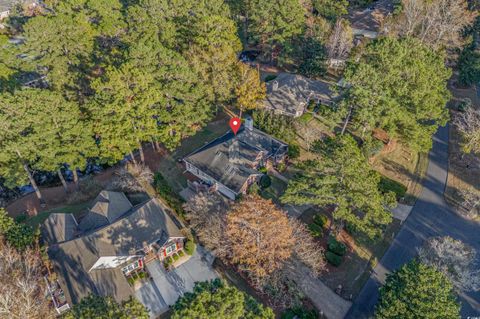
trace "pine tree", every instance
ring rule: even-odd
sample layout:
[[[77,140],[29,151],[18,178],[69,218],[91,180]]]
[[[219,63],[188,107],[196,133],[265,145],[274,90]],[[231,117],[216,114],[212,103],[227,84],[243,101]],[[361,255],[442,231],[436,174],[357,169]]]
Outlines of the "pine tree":
[[[392,219],[391,214],[385,206],[392,206],[395,200],[392,193],[382,194],[379,190],[380,175],[371,168],[352,136],[344,136],[325,144],[321,158],[302,162],[299,166],[302,172],[289,181],[286,193],[281,197],[282,202],[301,205],[308,204],[321,206],[332,205],[336,208],[333,213],[334,219],[342,223],[346,222],[372,238],[382,232],[381,226],[387,225]]]
[[[187,293],[177,301],[173,308],[173,312],[172,319],[207,319],[211,318],[224,319],[238,319],[242,318],[249,319],[274,319],[274,314],[272,309],[264,307],[251,297],[246,295],[234,287],[228,285],[222,281],[218,279],[209,282],[201,282],[196,284],[192,293]]]
[[[410,319],[425,318],[460,318],[460,307],[455,296],[452,285],[446,277],[446,276],[434,268],[420,263],[414,260],[388,276],[385,284],[380,290],[380,299],[376,309],[375,318],[381,319],[398,318]]]
[[[412,38],[396,39],[390,38],[383,38],[375,41],[368,45],[359,62],[352,61],[348,66],[345,72],[345,80],[352,86],[347,95],[344,106],[351,109],[344,123],[344,129],[350,118],[356,128],[361,128],[366,131],[376,128],[381,128],[388,132],[391,138],[399,137],[407,146],[420,151],[428,151],[431,147],[431,137],[438,127],[445,124],[448,118],[448,112],[445,106],[450,97],[446,84],[451,74],[450,70],[445,67],[443,55],[435,52],[417,40]]]

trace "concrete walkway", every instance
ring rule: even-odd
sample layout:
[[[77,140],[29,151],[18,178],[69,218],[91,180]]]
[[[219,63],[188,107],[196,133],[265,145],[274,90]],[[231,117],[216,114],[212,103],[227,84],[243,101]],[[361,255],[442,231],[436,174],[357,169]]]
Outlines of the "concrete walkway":
[[[438,236],[450,236],[455,239],[460,240],[476,249],[478,255],[480,255],[480,227],[477,223],[464,219],[455,213],[446,203],[443,195],[446,183],[448,171],[448,127],[441,127],[434,136],[432,149],[429,156],[430,160],[426,177],[423,183],[423,191],[394,241],[374,270],[371,276],[354,302],[352,307],[346,317],[354,319],[371,318],[379,296],[378,289],[384,283],[387,274],[397,269],[417,255],[417,250],[428,238]],[[459,295],[462,306],[461,313],[463,318],[480,316],[480,291],[478,292],[469,292]]]
[[[311,275],[309,269],[304,266],[300,266],[295,269],[295,280],[299,285],[304,294],[308,296],[315,306],[329,319],[343,319],[353,303],[342,298],[328,287],[319,279]]]

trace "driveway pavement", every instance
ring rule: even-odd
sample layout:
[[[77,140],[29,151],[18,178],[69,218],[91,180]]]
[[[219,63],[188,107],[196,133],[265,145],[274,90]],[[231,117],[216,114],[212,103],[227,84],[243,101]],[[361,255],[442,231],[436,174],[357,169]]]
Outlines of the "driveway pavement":
[[[386,274],[396,269],[416,256],[418,247],[422,245],[425,239],[434,236],[449,236],[467,243],[476,249],[478,255],[480,255],[480,225],[464,219],[455,213],[446,203],[443,196],[448,172],[448,127],[441,127],[434,137],[434,144],[429,156],[430,160],[426,177],[423,184],[423,191],[394,241],[374,270],[371,276],[354,302],[346,317],[358,319],[371,317],[378,299],[378,288],[384,283]],[[459,297],[462,304],[462,318],[480,316],[480,292],[470,292]]]
[[[144,284],[141,288],[136,291],[136,297],[150,310],[151,318],[155,317],[167,310],[168,306],[172,305],[186,292],[192,292],[195,282],[208,281],[217,278],[217,274],[212,267],[213,258],[210,255],[203,247],[197,245],[197,250],[188,261],[173,269],[167,272],[159,260],[154,260],[146,265],[148,271],[152,279],[149,283]]]

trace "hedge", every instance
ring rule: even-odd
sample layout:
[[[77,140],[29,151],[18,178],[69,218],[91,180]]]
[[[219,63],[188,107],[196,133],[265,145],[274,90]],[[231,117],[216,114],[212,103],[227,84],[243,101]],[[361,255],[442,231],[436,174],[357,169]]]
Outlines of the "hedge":
[[[173,260],[176,261],[181,257],[179,255],[175,253],[174,255],[173,253]]]
[[[330,237],[328,241],[328,250],[337,255],[342,256],[346,253],[346,245],[338,241],[333,237]]]
[[[313,218],[314,223],[315,223],[323,228],[326,228],[328,221],[328,217],[322,214],[315,214]]]
[[[332,265],[336,267],[338,267],[342,262],[342,257],[333,253],[333,252],[328,251],[325,253],[325,257],[328,262]]]
[[[271,177],[265,174],[261,176],[259,183],[261,188],[264,189],[270,187],[272,182]]]
[[[321,238],[323,235],[323,228],[319,225],[315,223],[312,223],[308,225],[308,230],[309,228],[310,234],[314,237]]]

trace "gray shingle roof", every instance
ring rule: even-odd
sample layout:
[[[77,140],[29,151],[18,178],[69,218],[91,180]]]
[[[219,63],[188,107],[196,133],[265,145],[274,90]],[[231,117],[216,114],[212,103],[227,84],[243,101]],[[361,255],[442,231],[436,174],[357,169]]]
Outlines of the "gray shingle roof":
[[[132,205],[123,192],[119,192],[107,191],[103,190],[96,198],[93,203],[92,207],[87,215],[80,221],[79,228],[85,232],[93,230],[107,225],[115,221],[131,209]]]
[[[184,160],[190,163],[203,172],[213,178],[233,191],[239,193],[242,187],[251,175],[262,174],[255,169],[254,162],[261,152],[264,152],[268,157],[276,153],[285,144],[256,129],[251,131],[242,127],[236,136],[230,132],[211,142],[187,156]]]
[[[144,247],[155,242],[161,246],[171,237],[184,237],[179,229],[164,210],[156,198],[135,207],[123,218],[107,226],[85,236],[59,244],[50,248],[49,254],[59,278],[60,283],[65,292],[68,301],[76,303],[91,292],[104,295],[111,295],[118,300],[124,300],[133,293],[120,269],[112,269],[90,270],[100,256],[128,256],[141,254]]]
[[[265,101],[265,107],[275,110],[281,111],[286,114],[295,115],[298,111],[302,112],[310,98],[328,104],[334,101],[337,96],[335,92],[332,91],[328,82],[309,79],[297,74],[279,73],[275,79],[267,83],[267,98]]]
[[[77,224],[72,214],[66,214],[57,213],[53,214],[50,214],[43,224],[42,231],[43,237],[46,241],[50,245],[73,239],[77,231]]]

